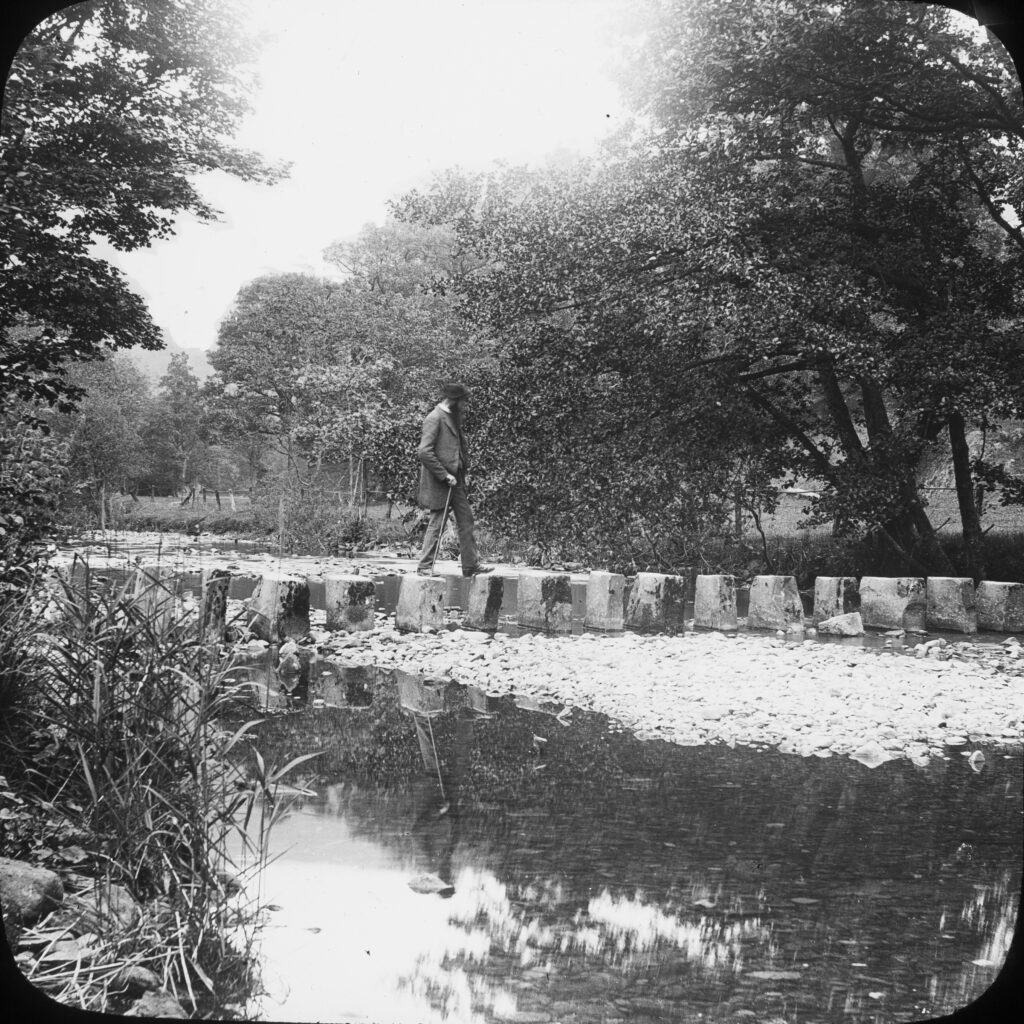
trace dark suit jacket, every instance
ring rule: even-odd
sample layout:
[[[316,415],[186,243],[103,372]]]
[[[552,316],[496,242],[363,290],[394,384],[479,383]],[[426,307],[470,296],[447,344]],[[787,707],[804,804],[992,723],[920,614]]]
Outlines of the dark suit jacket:
[[[459,433],[450,414],[438,405],[428,414],[423,423],[421,438],[417,454],[421,464],[418,500],[424,507],[432,509],[443,509],[448,497],[448,488],[444,477],[449,473],[462,482],[468,469],[468,459],[464,443],[460,446]]]

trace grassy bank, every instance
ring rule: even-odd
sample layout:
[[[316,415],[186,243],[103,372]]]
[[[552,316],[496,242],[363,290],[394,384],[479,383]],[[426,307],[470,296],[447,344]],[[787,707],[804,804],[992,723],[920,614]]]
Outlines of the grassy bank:
[[[276,785],[282,775],[245,748],[250,722],[230,729],[225,722],[245,714],[247,691],[229,682],[229,663],[191,630],[161,615],[154,590],[135,598],[126,590],[106,591],[86,574],[74,587],[58,578],[36,579],[29,588],[0,596],[0,849],[3,855],[53,870],[64,884],[64,903],[38,921],[4,920],[22,972],[34,986],[63,1003],[109,1013],[124,1013],[143,991],[164,993],[191,1016],[237,1016],[259,982],[252,948],[261,914],[257,882],[276,805]]]

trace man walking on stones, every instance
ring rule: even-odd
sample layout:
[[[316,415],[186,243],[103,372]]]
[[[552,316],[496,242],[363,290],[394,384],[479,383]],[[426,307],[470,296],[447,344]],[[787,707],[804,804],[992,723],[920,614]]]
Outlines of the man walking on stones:
[[[418,496],[419,503],[431,511],[417,569],[419,575],[431,575],[444,524],[446,510],[449,506],[454,513],[458,534],[463,575],[468,577],[492,571],[494,567],[480,564],[474,533],[474,522],[466,491],[466,476],[469,466],[466,447],[461,427],[461,415],[467,404],[469,396],[465,387],[456,383],[442,385],[442,400],[424,419],[418,453],[421,466]]]

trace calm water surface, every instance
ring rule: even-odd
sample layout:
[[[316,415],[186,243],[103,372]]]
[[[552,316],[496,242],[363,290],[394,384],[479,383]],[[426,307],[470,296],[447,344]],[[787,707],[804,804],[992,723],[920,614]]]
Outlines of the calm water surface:
[[[316,690],[329,703],[350,700],[363,706],[308,708],[270,717],[256,743],[271,764],[314,750],[325,751],[303,783],[314,796],[293,796],[272,840],[278,856],[265,873],[265,894],[274,907],[262,936],[266,993],[258,1003],[265,1019],[390,1022],[646,1022],[667,1020],[892,1023],[948,1013],[978,996],[995,977],[1014,929],[1021,882],[1022,764],[1020,752],[985,750],[983,764],[958,753],[922,769],[900,760],[872,770],[847,759],[803,758],[747,748],[685,747],[636,739],[601,717],[486,696],[468,686],[425,685],[404,674],[376,673],[368,686]]]

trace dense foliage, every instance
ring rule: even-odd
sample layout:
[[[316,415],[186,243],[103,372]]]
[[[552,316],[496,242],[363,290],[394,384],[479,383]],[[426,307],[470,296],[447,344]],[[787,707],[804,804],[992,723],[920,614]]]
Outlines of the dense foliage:
[[[161,347],[161,337],[144,303],[117,269],[91,252],[95,241],[101,240],[127,252],[173,234],[175,215],[188,212],[205,221],[217,216],[196,187],[195,174],[219,169],[249,180],[273,181],[280,173],[253,154],[234,147],[228,139],[248,107],[253,44],[240,30],[241,14],[233,4],[203,0],[171,0],[139,4],[117,0],[96,0],[65,8],[40,24],[25,40],[14,61],[5,89],[0,154],[2,232],[0,236],[0,343],[0,387],[6,393],[50,401],[70,397],[59,368],[69,358],[91,358],[106,348]]]
[[[990,45],[953,26],[944,11],[856,2],[825,9],[809,0],[769,3],[657,0],[639,8],[627,74],[637,118],[595,160],[568,167],[442,175],[426,190],[410,192],[395,209],[411,222],[450,226],[471,269],[451,284],[470,323],[499,339],[501,368],[490,384],[486,429],[491,455],[484,509],[505,523],[565,537],[583,521],[611,547],[656,515],[660,534],[673,536],[688,520],[676,509],[688,491],[716,509],[697,509],[697,519],[720,529],[737,490],[741,507],[770,500],[766,485],[783,477],[816,479],[824,490],[815,514],[845,533],[875,533],[909,568],[948,569],[916,481],[921,458],[941,446],[952,459],[974,574],[982,575],[975,487],[1003,473],[974,462],[965,439],[970,429],[1024,414],[1024,350],[1019,313],[1024,243],[1014,212],[1021,204],[1024,111],[1011,66]]]

